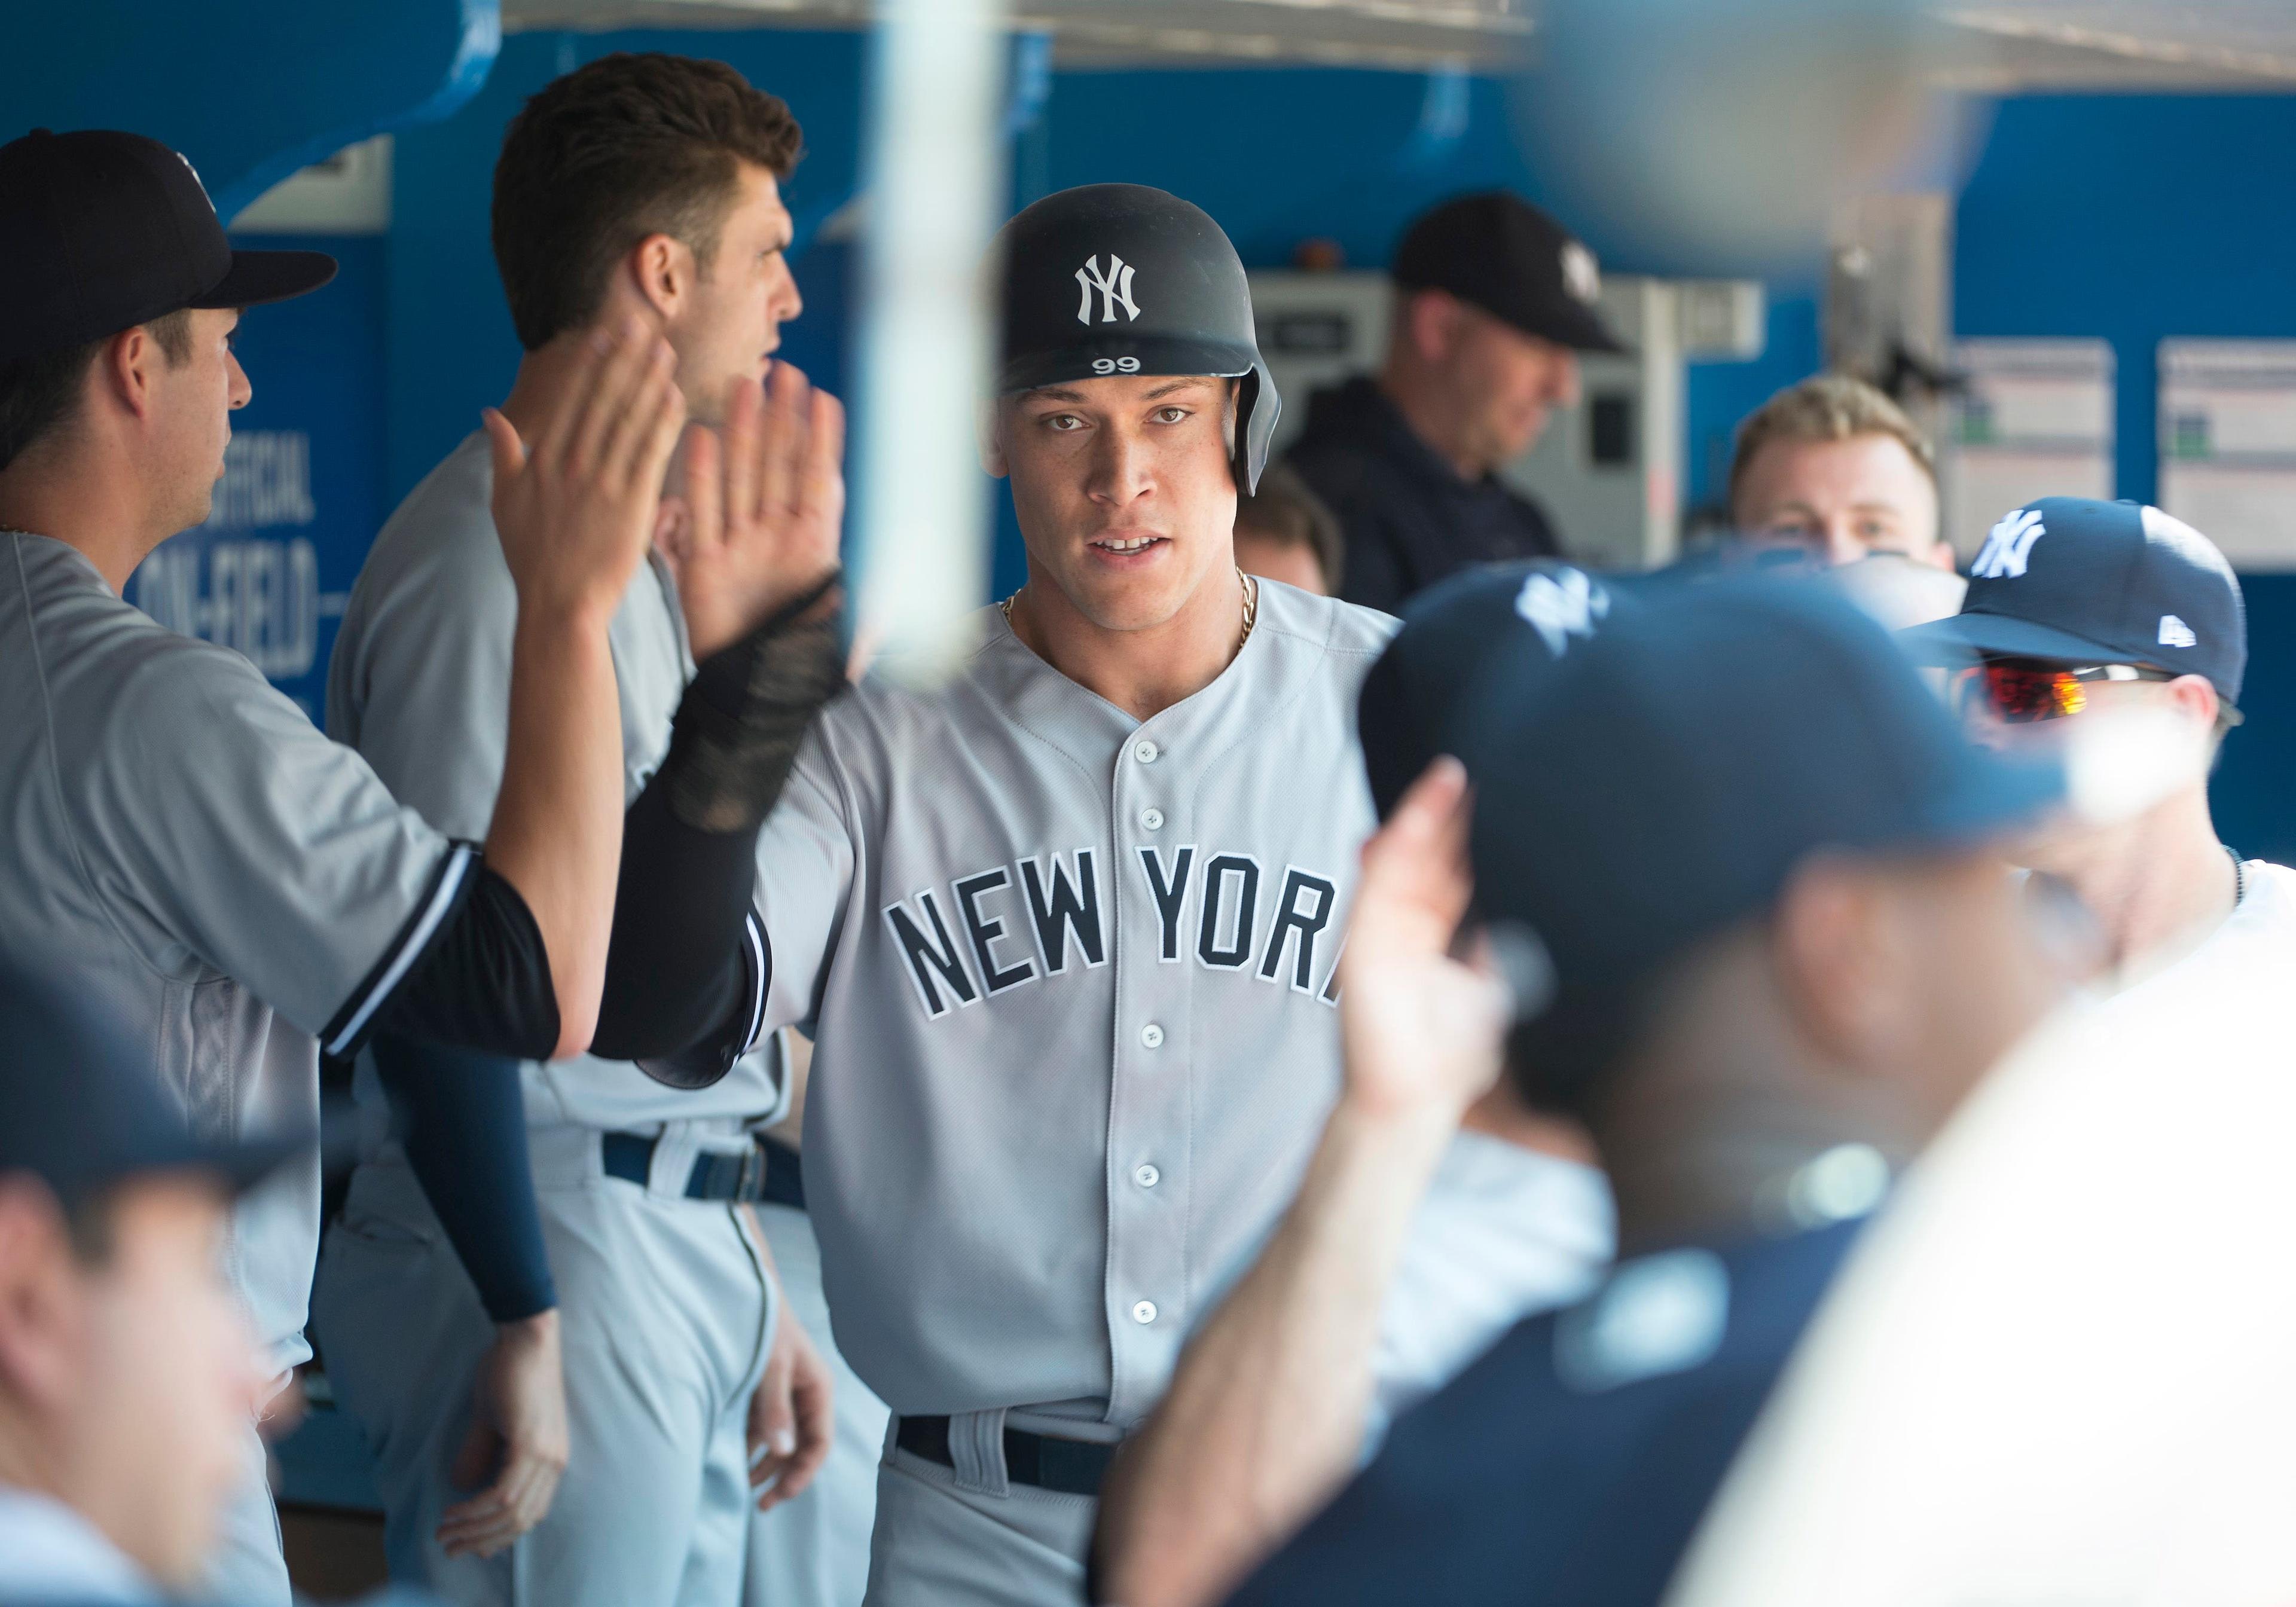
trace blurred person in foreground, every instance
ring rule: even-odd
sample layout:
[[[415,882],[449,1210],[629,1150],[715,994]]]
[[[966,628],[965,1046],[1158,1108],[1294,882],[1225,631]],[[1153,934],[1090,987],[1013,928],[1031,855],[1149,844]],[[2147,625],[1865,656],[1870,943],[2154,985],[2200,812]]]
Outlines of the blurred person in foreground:
[[[2112,722],[2148,730],[2161,755],[2116,778],[2150,800],[2108,826],[2057,825],[2020,851],[2039,883],[2067,886],[2094,914],[2112,971],[2102,1001],[2028,1045],[1955,1121],[1829,1308],[1687,1557],[1674,1599],[1686,1607],[2062,1603],[2267,1603],[2295,1598],[2295,1398],[2285,1360],[2296,1345],[2296,1281],[2276,1274],[2296,1246],[2296,1175],[2285,1165],[2286,1134],[2296,1127],[2296,940],[2287,869],[2240,857],[2219,842],[2207,807],[2207,772],[2236,714],[2247,651],[2240,588],[2219,552],[2180,521],[2133,504],[2052,497],[2011,512],[1988,537],[1960,614],[1906,635],[1918,656],[1948,667],[1968,728],[2009,751],[2048,750]]]
[[[265,1392],[268,1369],[223,1269],[230,1203],[295,1153],[300,1144],[198,1142],[163,1096],[151,1064],[63,1002],[62,992],[0,973],[0,1602],[153,1603],[196,1584],[241,1478],[241,1439]]]
[[[1449,1381],[1517,1321],[1584,1296],[1614,1250],[1613,1210],[1585,1127],[1573,1119],[1528,1110],[1503,1082],[1468,1106],[1419,1199],[1402,1202],[1409,1220],[1387,1283],[1319,1313],[1318,1351],[1305,1359],[1292,1350],[1286,1291],[1313,1270],[1302,1262],[1327,1240],[1317,1224],[1324,1202],[1357,1165],[1382,1158],[1360,1146],[1352,1121],[1328,1125],[1314,1172],[1326,1185],[1303,1193],[1185,1351],[1169,1400],[1130,1441],[1105,1490],[1095,1548],[1103,1598],[1138,1607],[1205,1600],[1278,1546],[1376,1447],[1390,1421]],[[1453,742],[1456,720],[1494,664],[1512,663],[1524,680],[1635,606],[1632,592],[1550,560],[1464,571],[1406,604],[1403,627],[1365,677],[1357,719],[1373,799],[1382,822],[1391,821],[1409,788]],[[1281,1435],[1256,1433],[1268,1380],[1288,1370]]]
[[[2095,920],[2105,950],[2107,991],[2124,992],[2179,963],[2210,966],[2246,947],[2296,948],[2296,872],[2240,855],[2219,840],[2209,805],[2207,775],[2222,740],[2242,718],[2237,707],[2247,657],[2244,604],[2238,581],[2220,552],[2196,530],[2154,507],[2079,498],[2046,498],[2004,516],[1974,562],[1967,599],[1958,614],[1900,635],[1920,660],[1948,668],[1956,706],[1974,740],[2016,753],[2055,750],[2080,726],[2113,714],[2144,720],[2185,762],[2162,776],[2152,804],[2113,825],[2061,825],[2025,847],[2021,862],[2070,890]]]
[[[1239,493],[1234,530],[1235,562],[1243,573],[1286,584],[1318,595],[1335,595],[1344,571],[1344,540],[1336,519],[1290,464],[1280,462],[1268,466],[1253,493]]]
[[[1741,424],[1727,485],[1731,522],[1739,540],[1760,549],[1795,549],[1830,567],[1855,601],[1895,629],[1951,615],[1959,607],[1966,584],[1955,572],[1953,548],[1941,534],[1939,490],[1932,446],[1900,407],[1876,388],[1850,376],[1821,373],[1778,392]]]
[[[2296,934],[2288,869],[2236,857],[2218,842],[2207,810],[2206,775],[2241,688],[2245,644],[2236,583],[2211,545],[2156,508],[2047,498],[2005,518],[1980,557],[1964,613],[1912,638],[1926,657],[1975,650],[1960,687],[1973,727],[2014,751],[2070,742],[2111,723],[2151,725],[2165,756],[2120,769],[2153,801],[2114,826],[2048,831],[2018,857],[2077,891],[2097,917],[2119,986],[2022,1048],[1953,1121],[1833,1298],[1702,1529],[1670,1599],[1678,1607],[2049,1607],[2070,1602],[2220,1607],[2296,1601],[2296,1383],[2286,1360],[2296,1349],[2296,1173],[2285,1157],[2296,1116]]]
[[[1410,225],[1393,258],[1394,300],[1387,352],[1380,371],[1312,396],[1305,428],[1287,459],[1341,521],[1348,551],[1341,596],[1390,613],[1418,591],[1471,564],[1559,554],[1563,547],[1544,510],[1499,479],[1496,471],[1535,447],[1554,411],[1579,401],[1579,353],[1624,350],[1598,314],[1599,275],[1595,255],[1553,218],[1507,193],[1493,192],[1461,196],[1435,207]]]
[[[2062,798],[2062,772],[2048,761],[2013,762],[1966,745],[1878,627],[1818,586],[1729,580],[1664,589],[1519,687],[1499,669],[1463,743],[1474,780],[1472,898],[1487,941],[1521,1003],[1546,1000],[1508,1039],[1505,1061],[1525,1103],[1585,1123],[1615,1193],[1623,1261],[1587,1301],[1524,1323],[1395,1428],[1381,1455],[1232,1599],[1250,1603],[1357,1599],[1654,1603],[1706,1503],[1868,1212],[1972,1085],[2041,1013],[2054,984],[1994,848]],[[1255,1433],[1278,1432],[1292,1387],[1316,1376],[1317,1354],[1390,1267],[1396,1222],[1456,1121],[1497,1071],[1501,1037],[1479,972],[1449,956],[1470,898],[1463,776],[1447,763],[1432,771],[1367,854],[1342,1003],[1349,1088],[1338,1116],[1366,1158],[1345,1173],[1311,1168],[1291,1275],[1265,1289],[1286,1311],[1287,1346],[1270,1361]]]

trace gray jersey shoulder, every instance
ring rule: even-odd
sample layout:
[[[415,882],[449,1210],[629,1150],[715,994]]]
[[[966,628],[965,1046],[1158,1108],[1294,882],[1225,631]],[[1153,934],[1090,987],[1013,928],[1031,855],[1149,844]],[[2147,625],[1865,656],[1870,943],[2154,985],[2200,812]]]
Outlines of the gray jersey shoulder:
[[[95,896],[112,934],[159,977],[189,981],[214,972],[236,978],[306,1033],[326,1026],[430,891],[450,853],[444,836],[397,800],[358,754],[326,738],[241,654],[168,631],[111,594],[82,558],[60,544],[18,537],[7,672],[20,695],[10,697],[9,743],[24,763],[11,773],[53,789],[41,815],[54,856],[32,866],[35,881],[73,878]]]
[[[518,597],[491,519],[491,462],[485,437],[474,433],[425,477],[383,525],[353,587],[330,666],[327,715],[330,733],[360,749],[402,796],[458,835],[482,835],[497,791],[504,757],[512,645]],[[624,729],[626,795],[634,799],[666,750],[671,717],[692,668],[674,589],[659,561],[651,557],[638,570],[610,627]]]

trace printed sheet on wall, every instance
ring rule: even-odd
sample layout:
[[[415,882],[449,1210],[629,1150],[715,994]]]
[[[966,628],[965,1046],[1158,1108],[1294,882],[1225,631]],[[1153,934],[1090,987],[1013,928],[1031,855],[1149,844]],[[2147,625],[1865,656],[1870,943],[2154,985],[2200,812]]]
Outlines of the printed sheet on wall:
[[[2296,340],[2174,340],[2160,345],[2160,505],[2215,541],[2239,570],[2296,570]]]
[[[1974,339],[1955,343],[1952,362],[1968,382],[1953,404],[1943,469],[1945,532],[1964,560],[1971,556],[2003,514],[2042,496],[2064,495],[2109,498],[2114,495],[2114,358],[2109,342],[2083,339]]]

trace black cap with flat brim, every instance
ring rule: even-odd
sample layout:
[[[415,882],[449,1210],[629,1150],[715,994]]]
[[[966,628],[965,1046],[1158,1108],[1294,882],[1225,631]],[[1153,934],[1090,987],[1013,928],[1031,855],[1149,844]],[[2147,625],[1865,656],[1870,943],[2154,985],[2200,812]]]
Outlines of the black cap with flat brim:
[[[1599,269],[1593,252],[1553,217],[1508,192],[1493,191],[1455,197],[1425,212],[1411,225],[1396,251],[1390,272],[1396,283],[1406,290],[1437,289],[1472,304],[1523,332],[1584,353],[1624,354],[1629,349],[1599,316]]]
[[[279,301],[320,288],[335,275],[336,261],[318,251],[235,250],[189,160],[160,142],[120,130],[91,130],[57,134],[40,128],[0,148],[0,238],[31,247],[0,254],[0,362],[86,344],[182,309],[240,307]]]
[[[0,971],[0,1175],[24,1171],[42,1179],[68,1207],[141,1177],[181,1175],[209,1178],[226,1193],[236,1195],[261,1183],[316,1141],[316,1135],[284,1133],[253,1140],[203,1138],[193,1133],[151,1060],[100,1020],[62,979]]]

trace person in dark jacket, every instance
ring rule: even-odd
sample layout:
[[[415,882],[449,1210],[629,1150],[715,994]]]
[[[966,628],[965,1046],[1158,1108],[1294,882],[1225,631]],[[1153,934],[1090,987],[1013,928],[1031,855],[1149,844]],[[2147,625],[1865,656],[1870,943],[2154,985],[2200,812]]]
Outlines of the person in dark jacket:
[[[1338,517],[1346,535],[1343,598],[1392,611],[1418,591],[1472,564],[1561,554],[1562,543],[1540,506],[1496,478],[1496,470],[1536,445],[1554,410],[1578,401],[1578,353],[1624,350],[1595,310],[1600,279],[1594,255],[1556,221],[1508,193],[1494,192],[1456,197],[1425,214],[1408,229],[1394,258],[1395,305],[1382,369],[1311,397],[1306,427],[1287,459]]]

